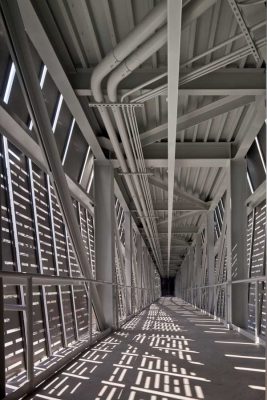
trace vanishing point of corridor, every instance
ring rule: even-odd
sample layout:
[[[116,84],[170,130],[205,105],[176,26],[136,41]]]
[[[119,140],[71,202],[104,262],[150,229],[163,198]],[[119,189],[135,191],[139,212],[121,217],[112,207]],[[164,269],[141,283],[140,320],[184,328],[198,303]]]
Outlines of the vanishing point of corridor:
[[[176,298],[161,298],[158,302],[152,305],[122,327],[122,329],[114,333],[83,354],[47,383],[29,399],[43,399],[54,400],[58,399],[101,400],[139,400],[143,399],[158,400],[178,399],[233,400],[264,400],[265,384],[264,349],[254,344],[250,340],[234,331],[230,331],[222,324],[180,300]]]

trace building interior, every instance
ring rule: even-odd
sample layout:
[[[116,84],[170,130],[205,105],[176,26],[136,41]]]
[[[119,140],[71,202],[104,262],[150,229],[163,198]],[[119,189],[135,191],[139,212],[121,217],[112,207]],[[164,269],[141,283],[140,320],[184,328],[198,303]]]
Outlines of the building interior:
[[[267,8],[266,0],[0,0],[0,259],[0,400],[38,399],[57,400],[267,400],[266,343],[266,83]]]

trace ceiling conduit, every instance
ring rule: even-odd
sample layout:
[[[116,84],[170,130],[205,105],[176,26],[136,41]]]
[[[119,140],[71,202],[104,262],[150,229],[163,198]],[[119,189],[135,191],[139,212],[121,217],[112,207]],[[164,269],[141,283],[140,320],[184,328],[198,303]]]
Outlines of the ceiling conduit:
[[[104,77],[110,72],[139,45],[146,39],[161,25],[166,21],[167,15],[167,7],[166,0],[164,0],[147,15],[141,22],[123,41],[118,44],[115,49],[104,58],[93,71],[91,79],[91,87],[94,98],[97,102],[103,102],[104,98],[101,89],[101,83]],[[142,193],[138,193],[138,197],[137,197],[135,188],[134,188],[131,177],[126,175],[125,178],[133,200],[136,206],[136,208],[141,218],[146,235],[149,241],[155,257],[158,268],[162,272],[157,248],[154,240],[150,222],[142,217],[145,213],[145,209],[142,210],[139,199],[144,206],[144,200],[142,197]],[[114,149],[117,158],[123,172],[128,172],[128,167],[119,143],[117,136],[107,109],[103,108],[99,110]],[[133,176],[133,181],[137,181],[136,176]]]
[[[149,13],[133,31],[122,41],[99,63],[92,73],[91,82],[91,88],[95,101],[102,103],[104,99],[101,88],[101,83],[104,77],[110,73],[114,69],[132,52],[166,21],[167,15],[167,7],[166,0],[164,0]],[[142,193],[140,193],[140,186],[137,178],[134,174],[133,178],[139,198],[136,195],[135,189],[133,185],[131,177],[126,175],[125,178],[132,197],[144,227],[146,235],[154,252],[155,259],[159,269],[161,272],[161,263],[158,254],[158,248],[154,240],[153,231],[150,221],[142,217],[146,214],[146,205]],[[128,167],[126,162],[119,142],[109,114],[107,108],[102,108],[100,111],[103,121],[112,144],[117,158],[123,172],[128,172]],[[200,8],[199,3],[194,2],[185,7],[183,14],[183,20],[182,27],[183,29],[195,19],[197,18],[216,2],[216,0],[203,0]],[[131,64],[133,69],[142,63],[137,59],[142,57],[142,51],[137,51],[137,56],[130,57],[122,69],[126,70],[130,73],[129,69]],[[157,39],[154,45],[153,52],[157,51],[157,40],[162,43],[159,48],[164,44],[164,39],[166,28],[165,26],[155,35]],[[130,141],[123,134],[126,154],[130,150],[128,146]],[[127,157],[129,163],[133,168],[133,173],[135,170],[133,156]],[[140,207],[139,199],[142,202]],[[148,47],[144,45],[148,51]]]
[[[167,42],[167,30],[166,25],[162,28],[134,52],[110,74],[107,85],[107,91],[110,102],[117,102],[117,88],[120,81],[122,80],[147,59],[162,47]],[[145,164],[143,163],[144,168],[138,168],[137,163],[143,162],[143,156],[141,144],[135,146],[132,140],[130,145],[129,139],[131,136],[130,130],[134,131],[134,123],[131,124],[132,130],[129,126],[126,128],[123,117],[122,112],[120,108],[112,108],[113,113],[123,145],[129,166],[132,172],[145,172]],[[156,223],[154,219],[154,210],[147,176],[135,177],[137,191],[141,200],[145,197],[146,203],[142,202],[142,207],[146,216],[152,220],[150,221],[153,234],[158,250],[160,247]],[[140,141],[138,130],[136,139]],[[135,153],[134,148],[135,147],[139,147]],[[137,154],[134,157],[133,153]],[[142,192],[142,198],[140,195]]]

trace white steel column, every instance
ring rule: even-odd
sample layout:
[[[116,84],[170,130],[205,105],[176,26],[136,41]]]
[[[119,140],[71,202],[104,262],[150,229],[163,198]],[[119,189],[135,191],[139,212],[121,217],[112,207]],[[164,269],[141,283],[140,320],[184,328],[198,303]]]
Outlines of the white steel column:
[[[214,285],[215,281],[214,277],[215,275],[215,264],[214,241],[214,211],[212,210],[208,212],[207,211],[206,220],[206,229],[207,251],[207,259],[208,281],[208,286],[210,286]],[[208,299],[208,312],[212,312],[213,305],[214,289],[212,286],[208,291],[209,294]]]
[[[202,260],[201,253],[201,235],[199,232],[196,236],[195,257],[195,267],[194,269],[196,285],[195,285],[198,289],[196,290],[195,297],[195,302],[199,307],[200,300],[199,302],[200,296],[200,291],[199,287],[201,286],[201,269],[202,265],[201,264]]]
[[[193,302],[193,293],[194,281],[193,283],[194,277],[194,250],[192,246],[190,246],[189,251],[188,260],[189,258],[188,272],[189,270],[189,279],[188,286],[190,290],[190,292],[189,299],[192,304]]]
[[[229,163],[228,190],[228,208],[229,210],[227,222],[227,231],[228,235],[227,246],[228,259],[227,268],[228,292],[229,295],[228,300],[228,311],[230,315],[229,322],[242,328],[246,329],[248,321],[248,288],[247,284],[231,284],[232,280],[244,279],[248,277],[248,271],[246,255],[246,238],[247,220],[246,205],[245,203],[247,195],[247,177],[246,179],[247,168],[245,159],[231,160]]]
[[[115,295],[116,292],[112,284],[115,280],[115,264],[114,253],[115,249],[114,210],[114,171],[111,163],[107,160],[95,160],[94,165],[94,183],[95,217],[95,245],[96,267],[96,279],[112,283],[109,285],[99,285],[98,290],[104,316],[107,326],[111,327],[114,326],[116,308],[115,307],[116,302]]]
[[[142,287],[143,289],[142,264],[143,260],[142,253],[142,238],[140,233],[137,233],[137,277],[136,275],[137,284],[138,290],[137,288],[138,300],[137,298],[138,309],[139,311],[142,307],[143,298],[143,294]]]
[[[189,289],[189,258],[188,254],[187,254],[184,260],[184,268],[185,284],[185,300],[188,301],[189,301],[188,291]]]
[[[125,270],[126,286],[132,286],[132,240],[133,242],[132,235],[132,220],[131,213],[128,211],[124,211],[124,222],[125,244]],[[127,287],[126,291],[127,297],[127,313],[128,315],[132,313],[132,289],[131,287]]]

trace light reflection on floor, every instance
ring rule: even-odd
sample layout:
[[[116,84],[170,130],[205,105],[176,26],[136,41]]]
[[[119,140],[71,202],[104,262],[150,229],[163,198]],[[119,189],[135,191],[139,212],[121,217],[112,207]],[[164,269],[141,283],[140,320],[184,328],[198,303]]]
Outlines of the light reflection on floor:
[[[83,400],[87,399],[104,400],[154,400],[183,399],[234,400],[238,399],[259,400],[264,399],[264,373],[258,371],[264,370],[264,350],[258,346],[252,345],[247,346],[248,339],[233,331],[227,331],[224,326],[175,298],[162,298],[158,303],[153,305],[123,326],[121,330],[113,334],[85,353],[57,376],[41,388],[31,399],[76,399]],[[222,333],[223,341],[217,340]],[[237,343],[236,347],[231,343]],[[240,347],[238,343],[244,344]]]

